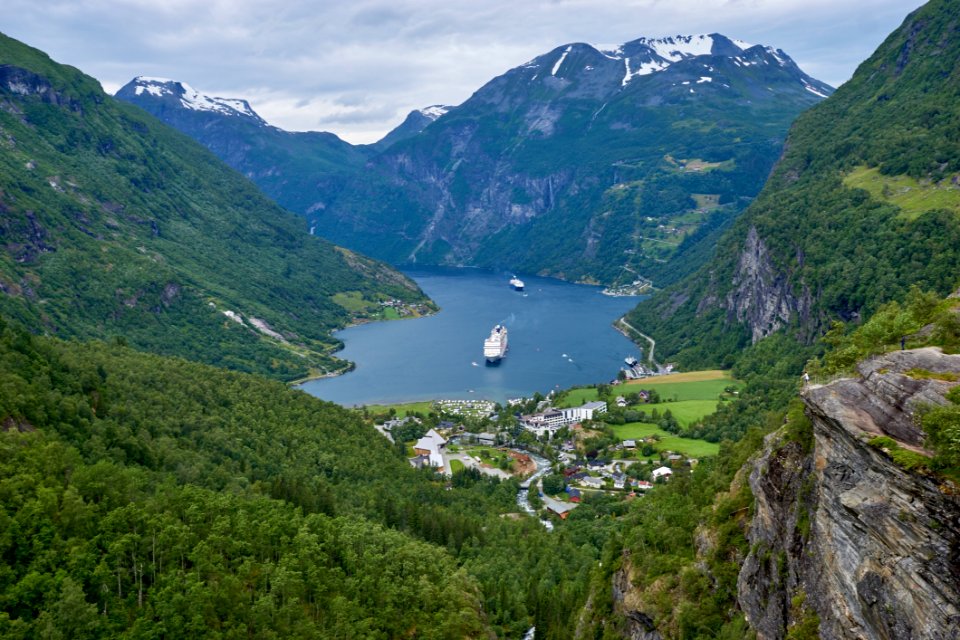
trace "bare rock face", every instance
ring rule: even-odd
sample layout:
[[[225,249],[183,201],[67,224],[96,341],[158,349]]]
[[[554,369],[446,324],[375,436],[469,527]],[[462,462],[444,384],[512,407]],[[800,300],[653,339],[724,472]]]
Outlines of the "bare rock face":
[[[44,103],[67,107],[74,111],[80,111],[80,103],[55,90],[47,79],[31,71],[13,65],[3,64],[0,68],[0,95],[5,93],[20,96],[38,96]]]
[[[787,274],[778,271],[772,263],[768,250],[755,227],[750,227],[732,283],[733,287],[726,299],[726,308],[732,319],[749,326],[754,343],[775,332],[788,323],[796,316],[806,319],[811,307],[811,297],[808,291],[801,296],[795,295]]]
[[[923,451],[923,433],[914,420],[916,409],[925,404],[940,403],[951,382],[911,377],[908,372],[960,373],[960,356],[945,355],[935,348],[890,353],[861,364],[858,377],[807,388],[803,396],[813,428],[814,443],[811,451],[777,433],[769,437],[765,453],[755,461],[749,481],[757,500],[756,513],[749,535],[752,550],[739,576],[739,601],[759,638],[784,638],[790,626],[811,615],[818,616],[821,639],[917,639],[954,640],[960,638],[960,498],[955,486],[903,469],[867,441],[880,434],[893,438],[905,447]]]
[[[767,437],[764,455],[755,462],[748,478],[755,497],[755,511],[748,537],[751,543],[751,551],[745,561],[738,578],[738,601],[749,623],[757,632],[759,638],[782,638],[789,624],[796,621],[791,600],[801,589],[802,576],[794,559],[802,557],[806,531],[799,521],[809,518],[811,504],[812,457],[799,443],[783,441],[781,433],[777,432]]]

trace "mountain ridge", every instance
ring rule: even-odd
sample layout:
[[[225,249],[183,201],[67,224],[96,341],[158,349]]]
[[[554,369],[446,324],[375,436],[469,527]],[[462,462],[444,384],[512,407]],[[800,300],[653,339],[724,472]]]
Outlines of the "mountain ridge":
[[[420,109],[377,144],[354,148],[357,154],[323,166],[297,167],[290,161],[262,162],[255,158],[249,134],[226,131],[232,120],[220,116],[215,139],[209,123],[191,123],[214,114],[168,113],[147,93],[136,96],[133,82],[117,93],[198,139],[244,173],[284,207],[306,216],[312,229],[334,241],[394,263],[451,264],[505,268],[591,282],[630,281],[636,271],[664,285],[708,255],[717,236],[759,190],[777,156],[791,116],[830,93],[831,88],[803,73],[783,51],[713,35],[634,40],[606,53],[589,44],[564,44],[489,81],[464,103],[430,121]],[[231,150],[219,148],[227,138],[238,140]]]

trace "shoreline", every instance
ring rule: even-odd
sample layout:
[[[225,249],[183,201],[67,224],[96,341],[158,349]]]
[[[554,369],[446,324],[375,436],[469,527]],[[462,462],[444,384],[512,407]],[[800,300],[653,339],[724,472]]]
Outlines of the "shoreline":
[[[292,387],[298,387],[310,381],[338,377],[354,371],[357,365],[353,361],[337,358],[336,354],[345,349],[346,345],[340,340],[343,345],[327,354],[346,363],[347,367],[331,372],[312,374],[289,381],[285,384]],[[439,313],[442,309],[431,300],[430,300],[437,308],[429,314],[405,317],[372,319],[366,318],[353,321],[340,328],[331,331],[329,335],[334,338],[336,333],[352,328],[377,323],[413,320],[431,317]]]

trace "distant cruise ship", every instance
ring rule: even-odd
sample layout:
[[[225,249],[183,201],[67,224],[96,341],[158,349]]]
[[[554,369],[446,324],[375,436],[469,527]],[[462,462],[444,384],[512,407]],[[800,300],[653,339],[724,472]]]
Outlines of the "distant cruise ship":
[[[504,356],[508,347],[508,332],[505,326],[498,324],[492,330],[490,335],[484,342],[484,356],[488,364],[497,364]]]
[[[525,286],[523,281],[514,276],[510,279],[509,283],[512,288],[517,291],[523,291]]]

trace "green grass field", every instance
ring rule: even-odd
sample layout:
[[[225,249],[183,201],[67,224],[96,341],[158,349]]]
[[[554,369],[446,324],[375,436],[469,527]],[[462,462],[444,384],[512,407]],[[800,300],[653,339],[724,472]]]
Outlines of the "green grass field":
[[[404,417],[412,413],[421,413],[425,415],[433,411],[433,401],[419,402],[402,404],[388,405],[372,405],[366,406],[369,412],[375,414],[387,413],[391,408],[395,409],[397,417]]]
[[[331,299],[337,304],[349,311],[356,313],[361,312],[367,312],[376,309],[378,305],[369,301],[364,298],[362,293],[358,291],[350,291],[348,292],[340,292],[333,295]]]
[[[689,400],[717,400],[726,387],[732,386],[739,387],[743,384],[732,378],[728,372],[715,370],[709,371],[692,372],[654,377],[626,383],[622,388],[626,394],[637,389],[655,389],[664,400],[674,399],[682,401]]]
[[[715,398],[711,400],[683,400],[675,402],[663,402],[654,404],[638,405],[633,409],[645,411],[649,416],[655,408],[661,415],[668,409],[682,427],[686,427],[716,411],[719,400]]]
[[[627,383],[622,388],[625,394],[637,389],[649,389],[656,390],[664,401],[656,404],[640,405],[632,408],[650,413],[656,408],[661,414],[666,410],[670,410],[680,424],[685,427],[715,412],[720,398],[728,387],[739,387],[743,384],[732,378],[728,372],[716,370],[691,372],[654,377]]]
[[[655,435],[659,436],[660,440],[655,447],[659,451],[673,451],[689,457],[699,458],[716,455],[719,450],[719,444],[676,436],[659,428],[655,425],[643,423],[630,423],[623,425],[612,425],[613,430],[620,440],[633,439],[642,439]]]
[[[570,390],[565,393],[564,397],[554,405],[560,408],[566,408],[580,406],[585,402],[589,402],[598,400],[598,390],[595,388],[580,388]]]
[[[455,459],[450,459],[450,468],[449,470],[451,474],[465,469],[465,465],[459,460]]]
[[[491,447],[468,447],[464,449],[464,453],[471,456],[482,459],[502,457],[503,452]]]
[[[709,400],[716,401],[724,393],[724,389],[730,386],[742,386],[738,382],[729,379],[710,381],[660,384],[640,388],[654,389],[659,393],[662,400],[676,400],[680,401],[695,400]]]

